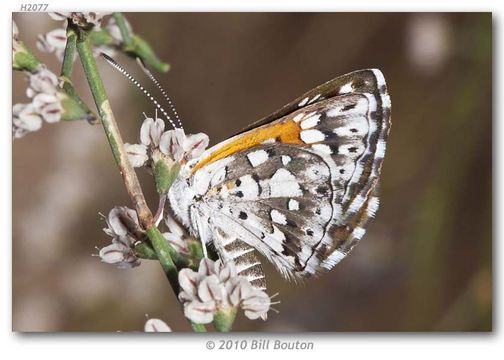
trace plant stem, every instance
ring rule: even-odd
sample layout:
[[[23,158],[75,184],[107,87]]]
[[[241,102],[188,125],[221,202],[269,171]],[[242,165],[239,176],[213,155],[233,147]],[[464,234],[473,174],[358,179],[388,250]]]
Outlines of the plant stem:
[[[126,24],[126,21],[123,14],[119,12],[116,12],[112,14],[120,31],[124,44],[127,46],[131,45],[132,41],[132,38],[129,30]]]
[[[178,272],[175,262],[182,267],[187,266],[188,262],[172,248],[154,224],[152,213],[148,207],[137,176],[129,160],[124,147],[124,143],[120,134],[118,126],[113,113],[91,49],[88,30],[77,28],[76,45],[92,95],[100,116],[102,124],[116,162],[118,166],[129,195],[136,209],[141,226],[145,229],[160,263],[176,295],[180,293],[180,286],[178,280]],[[196,332],[203,332],[207,330],[204,325],[190,323]],[[71,72],[71,65],[63,66],[62,73],[67,71]]]
[[[101,80],[88,37],[89,33],[85,30],[79,29],[77,40],[77,48],[95,103],[97,107],[106,136],[111,147],[114,158],[118,166],[129,195],[136,209],[140,223],[144,229],[150,228],[152,224],[152,213],[148,207],[137,176],[129,160],[126,152],[124,148],[124,143],[121,137],[118,126],[111,108],[109,102],[102,80]]]
[[[77,34],[75,29],[70,22],[67,27],[67,31],[66,33],[67,39],[62,66],[61,72],[61,76],[65,77],[70,78],[72,73],[76,48],[77,38]]]
[[[151,47],[150,44],[138,35],[130,31],[127,24],[127,21],[122,13],[116,11],[113,16],[120,31],[122,39],[122,49],[125,53],[134,58],[139,57],[147,65],[159,71],[164,72],[168,71],[170,66],[158,58]]]
[[[180,286],[178,280],[178,273],[177,268],[174,263],[171,256],[170,252],[170,247],[168,243],[164,237],[160,232],[155,225],[153,225],[147,229],[147,234],[157,255],[159,261],[177,297],[180,291]]]
[[[207,332],[205,325],[201,324],[192,323],[191,321],[191,325],[194,331],[197,332]]]
[[[228,309],[224,309],[216,313],[214,319],[213,323],[215,327],[216,330],[220,332],[229,332],[232,328],[236,315],[237,311],[235,307],[231,307]]]

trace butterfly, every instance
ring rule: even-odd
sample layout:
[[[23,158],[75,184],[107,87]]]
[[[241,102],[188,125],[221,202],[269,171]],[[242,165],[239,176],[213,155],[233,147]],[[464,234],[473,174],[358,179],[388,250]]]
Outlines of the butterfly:
[[[205,244],[213,244],[223,262],[234,261],[239,274],[246,276],[253,285],[261,288],[265,287],[264,273],[257,252],[270,261],[284,277],[295,280],[319,274],[329,270],[346,256],[365,234],[366,222],[375,216],[379,203],[377,189],[391,123],[391,103],[383,73],[377,69],[367,69],[353,72],[336,78],[304,94],[274,113],[256,122],[240,133],[208,149],[201,156],[185,163],[168,192],[169,203],[177,218],[197,237]]]

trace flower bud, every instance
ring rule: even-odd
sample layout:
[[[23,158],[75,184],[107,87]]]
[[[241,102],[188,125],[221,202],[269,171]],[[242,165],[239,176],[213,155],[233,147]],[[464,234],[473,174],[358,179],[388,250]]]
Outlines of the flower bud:
[[[150,319],[145,323],[144,330],[146,332],[172,332],[171,328],[163,321],[159,319]]]

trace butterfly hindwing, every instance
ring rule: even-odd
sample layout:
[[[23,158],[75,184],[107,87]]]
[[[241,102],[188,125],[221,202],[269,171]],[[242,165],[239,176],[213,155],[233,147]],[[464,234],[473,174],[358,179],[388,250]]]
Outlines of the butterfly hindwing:
[[[193,232],[207,242],[221,242],[225,239],[244,242],[266,256],[286,277],[307,276],[329,269],[346,255],[363,235],[365,222],[375,214],[378,204],[376,190],[390,124],[390,101],[383,76],[378,70],[361,70],[338,78],[316,88],[256,124],[251,128],[207,150],[199,159],[188,165],[185,172],[175,182],[170,193],[170,201],[179,217]]]

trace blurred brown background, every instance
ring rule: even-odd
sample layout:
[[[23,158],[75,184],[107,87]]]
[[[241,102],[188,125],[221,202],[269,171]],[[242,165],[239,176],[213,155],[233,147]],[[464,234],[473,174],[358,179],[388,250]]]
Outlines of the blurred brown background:
[[[381,208],[360,245],[329,274],[300,286],[285,282],[269,265],[269,293],[280,292],[279,314],[272,313],[266,322],[238,317],[234,330],[265,331],[491,331],[492,323],[492,21],[490,13],[471,14],[287,13],[266,14],[258,13],[132,13],[126,15],[133,26],[173,68],[166,74],[156,74],[176,102],[187,132],[207,132],[213,145],[315,86],[344,73],[361,68],[378,67],[384,72],[392,99],[393,124],[382,175]],[[146,314],[165,320],[175,331],[190,330],[157,263],[146,261],[133,270],[121,270],[90,256],[110,241],[101,230],[104,224],[97,212],[107,213],[115,205],[130,205],[101,127],[75,122],[43,125],[43,129],[13,143],[13,329],[17,331],[117,331],[142,330]],[[102,74],[125,139],[136,143],[144,112],[153,114],[153,106],[127,81],[100,60]],[[14,14],[22,39],[34,50],[36,36],[62,25],[45,14]],[[13,103],[26,102],[24,74],[13,74]],[[74,80],[83,97],[94,107],[77,59]],[[119,61],[153,90],[133,60],[117,55]],[[154,209],[156,196],[150,177],[140,169],[141,179]],[[60,68],[54,54],[39,54],[56,74]]]

